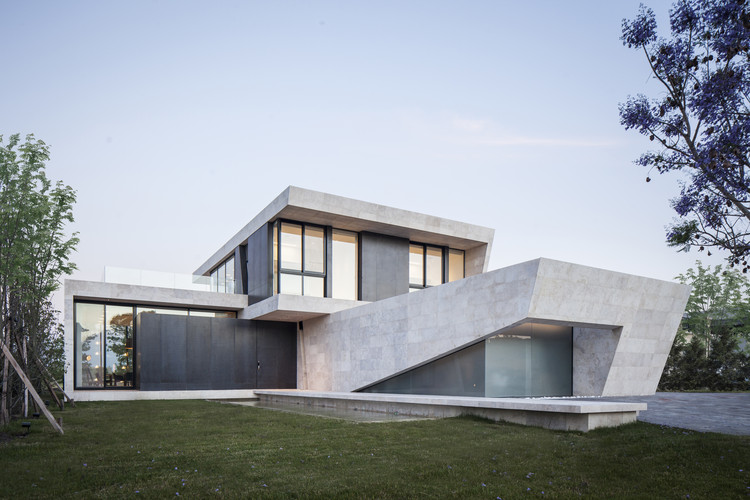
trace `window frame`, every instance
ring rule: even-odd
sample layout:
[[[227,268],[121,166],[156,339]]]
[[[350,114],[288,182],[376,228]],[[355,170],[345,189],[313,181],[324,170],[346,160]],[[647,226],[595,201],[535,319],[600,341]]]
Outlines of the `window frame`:
[[[328,249],[329,231],[327,227],[322,225],[289,220],[285,219],[280,219],[274,222],[274,230],[275,252],[274,259],[275,263],[274,276],[274,294],[281,294],[282,273],[289,276],[299,276],[301,281],[301,296],[305,296],[305,278],[319,278],[323,280],[323,293],[322,297],[328,297],[328,287],[326,282],[326,278],[328,270]],[[301,226],[300,241],[301,249],[301,270],[282,267],[282,226],[285,224]],[[306,269],[306,232],[308,227],[313,228],[321,232],[323,241],[322,250],[323,254],[322,257],[323,271],[311,271]],[[318,296],[316,295],[306,295],[309,296]]]
[[[236,293],[236,285],[237,281],[235,277],[232,280],[231,287],[227,278],[227,270],[231,267],[227,265],[231,262],[232,276],[235,276],[235,256],[234,252],[209,272],[209,284],[211,292],[224,293]],[[223,269],[223,281],[219,278]],[[221,289],[220,283],[223,283],[223,289]]]
[[[413,283],[411,280],[411,270],[409,273],[409,290],[410,292],[432,287],[435,286],[446,283],[446,273],[445,269],[446,259],[446,249],[447,247],[411,241],[409,241],[409,255],[412,256],[411,247],[421,247],[421,262],[422,272],[421,283]],[[441,277],[440,282],[436,285],[427,285],[428,269],[427,265],[428,261],[427,256],[428,248],[440,250],[440,264],[439,268]]]

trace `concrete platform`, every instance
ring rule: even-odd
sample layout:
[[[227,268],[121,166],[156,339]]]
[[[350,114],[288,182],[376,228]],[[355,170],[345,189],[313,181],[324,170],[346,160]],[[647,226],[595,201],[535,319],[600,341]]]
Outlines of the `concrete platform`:
[[[263,402],[270,402],[400,414],[436,418],[443,418],[464,415],[474,415],[497,421],[503,421],[558,430],[586,432],[599,427],[612,427],[636,421],[639,412],[647,409],[646,403],[599,401],[590,401],[571,399],[492,398],[418,395],[304,391],[300,390],[256,390],[255,395]]]

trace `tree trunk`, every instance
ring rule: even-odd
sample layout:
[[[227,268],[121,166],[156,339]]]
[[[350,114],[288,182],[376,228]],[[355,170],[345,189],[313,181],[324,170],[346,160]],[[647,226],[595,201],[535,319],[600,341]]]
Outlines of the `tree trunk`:
[[[8,388],[9,366],[9,361],[6,356],[3,355],[2,386],[0,393],[0,426],[7,426],[10,422],[10,418],[8,404]],[[2,340],[2,344],[5,345],[7,340],[10,338],[9,334],[10,322],[5,320],[3,331]]]

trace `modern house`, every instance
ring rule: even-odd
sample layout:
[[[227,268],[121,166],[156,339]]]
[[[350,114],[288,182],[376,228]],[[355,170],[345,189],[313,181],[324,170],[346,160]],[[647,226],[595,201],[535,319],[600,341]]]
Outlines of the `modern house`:
[[[645,395],[654,393],[690,292],[688,286],[540,258],[492,272],[487,269],[494,231],[487,228],[290,186],[194,271],[195,279],[152,286],[116,270],[107,270],[104,282],[65,281],[66,387],[77,400],[164,398],[240,398],[262,389],[293,389],[342,393],[422,395],[488,398]]]

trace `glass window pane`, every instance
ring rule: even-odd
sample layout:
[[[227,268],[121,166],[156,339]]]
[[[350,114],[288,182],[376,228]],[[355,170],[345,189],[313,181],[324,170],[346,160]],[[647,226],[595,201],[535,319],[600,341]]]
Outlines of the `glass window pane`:
[[[133,387],[134,347],[133,342],[134,338],[133,319],[133,307],[127,306],[114,306],[106,305],[106,326],[105,339],[106,343],[105,360],[105,385],[109,387]]]
[[[223,293],[225,292],[226,282],[226,274],[225,267],[226,266],[222,265],[218,268],[218,287],[217,291]]]
[[[272,232],[273,234],[273,293],[274,295],[278,293],[278,230],[278,223],[274,223]]]
[[[211,272],[210,277],[210,291],[218,291],[218,270],[215,270]]]
[[[443,270],[442,249],[438,247],[432,247],[428,246],[426,249],[426,286],[435,286],[443,283],[442,274],[443,276]]]
[[[281,223],[281,269],[285,269],[302,271],[302,226],[295,224]]]
[[[136,310],[136,314],[147,313],[152,313],[172,315],[185,316],[189,315],[187,309],[179,309],[163,308],[143,306],[139,306]]]
[[[318,277],[304,276],[304,295],[307,296],[324,297],[324,278]]]
[[[424,259],[424,247],[421,245],[410,244],[409,253],[409,281],[410,285],[424,286],[424,275],[423,271]]]
[[[304,272],[317,272],[322,273],[325,271],[324,230],[313,226],[305,226],[304,239]]]
[[[332,255],[331,284],[332,288],[330,297],[351,300],[357,300],[358,278],[358,252],[357,247],[358,241],[356,233],[334,229],[332,235]]]
[[[486,375],[486,397],[533,396],[572,396],[572,328],[568,327],[528,323],[510,329],[487,340],[485,365]]]
[[[236,318],[236,313],[229,311],[213,311],[193,310],[189,310],[189,316],[194,317],[205,317],[228,318]]]
[[[75,337],[77,357],[76,362],[76,387],[103,387],[104,383],[102,338],[104,327],[104,305],[77,303],[75,309]]]
[[[235,293],[235,280],[234,257],[230,257],[225,263],[226,275],[226,280],[225,293]]]
[[[449,249],[449,272],[448,281],[450,282],[465,278],[464,269],[464,251],[453,249]]]
[[[293,275],[282,273],[280,275],[280,293],[285,294],[302,295],[302,276],[298,275]]]

